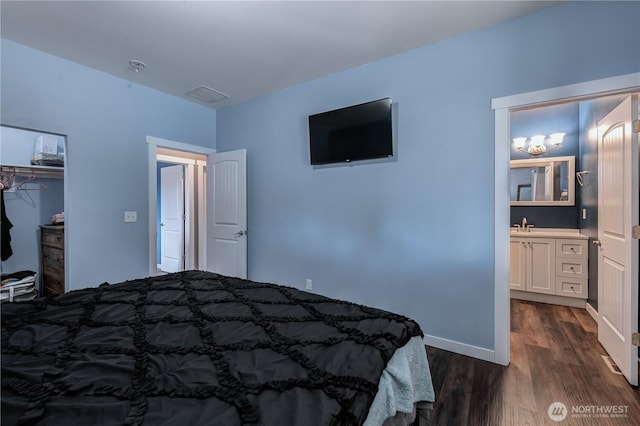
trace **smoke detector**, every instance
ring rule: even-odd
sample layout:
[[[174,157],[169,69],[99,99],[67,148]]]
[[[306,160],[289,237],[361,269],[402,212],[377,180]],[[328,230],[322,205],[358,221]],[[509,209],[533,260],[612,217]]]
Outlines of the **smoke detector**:
[[[129,63],[132,68],[136,73],[142,70],[146,67],[146,64],[139,60],[133,59],[129,61]]]

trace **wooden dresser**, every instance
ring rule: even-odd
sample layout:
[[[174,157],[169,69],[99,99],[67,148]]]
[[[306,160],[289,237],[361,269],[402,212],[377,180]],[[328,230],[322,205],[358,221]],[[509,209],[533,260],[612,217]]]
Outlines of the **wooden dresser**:
[[[65,275],[64,270],[64,225],[41,225],[41,273],[40,275],[42,296],[55,295],[64,293],[65,289],[64,279]]]

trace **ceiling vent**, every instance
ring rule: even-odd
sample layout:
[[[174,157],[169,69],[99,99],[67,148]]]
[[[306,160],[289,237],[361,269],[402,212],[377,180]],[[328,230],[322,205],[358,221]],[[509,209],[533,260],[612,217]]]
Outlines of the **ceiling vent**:
[[[185,94],[187,95],[207,103],[213,103],[225,100],[230,98],[230,96],[209,87],[204,85],[200,85],[192,89]]]

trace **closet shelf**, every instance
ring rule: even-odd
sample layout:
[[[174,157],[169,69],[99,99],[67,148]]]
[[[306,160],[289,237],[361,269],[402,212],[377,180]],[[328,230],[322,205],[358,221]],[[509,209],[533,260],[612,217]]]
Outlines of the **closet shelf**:
[[[30,165],[19,165],[3,164],[0,165],[1,173],[4,174],[14,173],[18,176],[30,176],[35,175],[36,177],[57,178],[64,179],[64,168],[61,167]]]

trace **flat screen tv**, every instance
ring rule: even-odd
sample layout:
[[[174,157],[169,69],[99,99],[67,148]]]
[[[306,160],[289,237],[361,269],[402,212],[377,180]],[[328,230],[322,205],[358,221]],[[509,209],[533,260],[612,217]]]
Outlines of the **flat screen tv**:
[[[391,98],[385,98],[361,104],[316,114],[309,116],[310,155],[311,165],[321,165],[393,157],[392,104]]]

